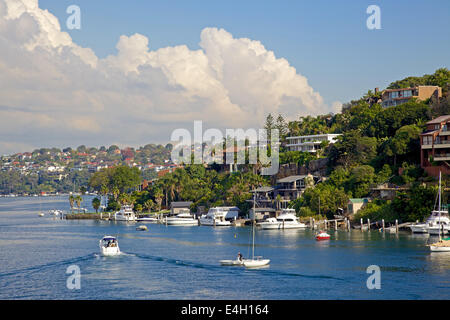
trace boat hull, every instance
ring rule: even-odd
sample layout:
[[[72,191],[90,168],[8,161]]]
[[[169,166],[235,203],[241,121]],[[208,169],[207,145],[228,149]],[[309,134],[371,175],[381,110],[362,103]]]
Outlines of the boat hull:
[[[283,226],[283,223],[267,223],[263,222],[257,225],[259,227],[264,230],[272,230],[291,229],[302,229],[306,228],[306,225],[301,223],[295,224],[297,223],[291,223],[293,224],[287,223],[286,222]]]
[[[198,220],[193,219],[191,220],[187,219],[183,220],[172,220],[168,219],[166,223],[168,225],[185,226],[198,226],[199,223]]]
[[[231,226],[231,222],[229,221],[218,221],[214,222],[213,220],[209,219],[200,219],[200,224],[206,226]]]
[[[440,246],[430,245],[430,251],[433,252],[450,252],[450,247],[448,246]]]
[[[429,228],[428,229],[428,233],[431,235],[437,235],[442,234],[440,235],[447,234],[448,234],[449,230],[444,228],[444,229],[437,227],[431,227]]]
[[[412,232],[415,233],[428,233],[428,229],[427,225],[423,224],[419,225],[411,225],[410,227]]]
[[[116,247],[102,247],[100,248],[102,256],[116,256],[121,254],[119,247],[118,246]]]
[[[270,259],[261,259],[257,260],[249,259],[248,260],[244,260],[243,265],[247,268],[255,268],[264,266],[269,265],[270,261]]]

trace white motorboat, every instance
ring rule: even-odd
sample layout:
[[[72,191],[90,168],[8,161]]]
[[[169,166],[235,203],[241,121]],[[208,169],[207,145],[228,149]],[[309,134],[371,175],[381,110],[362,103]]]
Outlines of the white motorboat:
[[[183,210],[178,214],[174,216],[166,217],[164,222],[168,225],[192,226],[196,226],[199,224],[198,220],[193,217],[188,209],[184,210]]]
[[[57,216],[62,215],[63,212],[60,210],[52,209],[54,210],[49,210],[49,214],[52,215]]]
[[[295,209],[283,209],[281,214],[276,218],[269,218],[266,220],[257,224],[257,225],[263,229],[291,229],[306,228],[306,224],[299,222],[295,214]]]
[[[227,220],[225,220],[226,215],[226,211],[218,207],[214,207],[216,208],[210,208],[210,209],[206,215],[202,215],[200,218],[200,223],[201,225],[210,226],[231,226],[231,222]]]
[[[135,230],[140,231],[148,231],[148,230],[147,226],[143,225],[141,225],[135,228],[137,229]]]
[[[425,223],[417,223],[410,226],[412,233],[428,233],[434,235],[438,235],[440,228],[441,232],[448,233],[450,229],[450,220],[448,216],[448,210],[444,210],[433,210],[431,215],[427,219]]]
[[[116,212],[114,216],[115,221],[136,221],[136,217],[132,208],[132,206],[128,205],[123,205],[120,210],[121,211]]]
[[[99,242],[100,251],[102,255],[107,256],[111,256],[120,255],[120,251],[118,243],[116,237],[110,236],[104,236]]]
[[[159,219],[155,217],[144,217],[142,218],[137,218],[136,220],[137,222],[152,223],[158,223],[159,221]]]
[[[39,213],[38,216],[40,217],[44,217],[44,213]]]

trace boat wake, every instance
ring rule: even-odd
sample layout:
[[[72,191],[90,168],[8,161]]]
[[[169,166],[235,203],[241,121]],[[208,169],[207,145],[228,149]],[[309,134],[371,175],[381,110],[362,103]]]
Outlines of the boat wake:
[[[137,257],[143,259],[162,262],[183,267],[188,267],[202,269],[207,269],[213,271],[218,271],[223,272],[223,268],[228,268],[227,272],[239,274],[242,274],[243,271],[247,273],[256,273],[267,276],[277,276],[300,277],[312,279],[321,279],[319,280],[327,279],[332,280],[345,281],[345,279],[331,276],[323,275],[309,275],[287,272],[280,270],[269,269],[269,267],[263,268],[244,269],[233,266],[228,266],[214,265],[201,263],[197,263],[178,259],[174,259],[156,256],[133,253],[129,253],[128,255]]]
[[[39,272],[47,268],[52,268],[50,267],[69,265],[73,264],[92,259],[94,259],[96,255],[96,253],[92,253],[87,255],[68,259],[54,262],[52,262],[45,264],[33,266],[21,269],[16,269],[8,272],[0,273],[0,278],[15,275],[27,273],[32,273]]]

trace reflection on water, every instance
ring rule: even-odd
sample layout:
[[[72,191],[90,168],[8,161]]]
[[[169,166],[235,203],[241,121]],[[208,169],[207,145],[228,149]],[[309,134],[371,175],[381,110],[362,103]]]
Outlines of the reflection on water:
[[[412,235],[408,232],[394,233],[330,230],[330,241],[315,241],[315,231],[308,229],[256,230],[255,253],[271,260],[270,265],[262,269],[246,269],[242,267],[222,267],[218,261],[236,257],[238,250],[246,257],[251,256],[251,227],[234,227],[218,228],[199,226],[182,228],[148,223],[149,232],[143,233],[135,230],[136,224],[118,223],[103,221],[53,219],[49,216],[38,217],[36,212],[41,204],[42,210],[58,209],[71,210],[66,197],[41,198],[0,198],[0,299],[32,298],[36,299],[289,299],[450,299],[450,255],[446,253],[430,253],[427,246],[428,235]],[[115,257],[104,257],[99,255],[98,241],[105,235],[117,235],[123,255]],[[70,292],[66,286],[66,268],[73,264],[79,265],[82,276],[82,290]],[[382,290],[371,291],[366,288],[367,266],[379,265],[382,271]],[[83,206],[90,204],[89,198],[84,200]]]

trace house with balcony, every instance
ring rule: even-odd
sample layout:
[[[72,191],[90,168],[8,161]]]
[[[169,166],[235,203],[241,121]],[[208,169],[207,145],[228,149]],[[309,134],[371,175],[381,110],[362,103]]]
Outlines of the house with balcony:
[[[289,202],[298,199],[302,194],[305,190],[307,186],[315,184],[319,181],[320,177],[314,176],[310,174],[306,175],[294,175],[285,177],[277,180],[275,187],[273,192],[275,201],[279,207],[279,209],[283,208],[287,208]],[[312,179],[312,181],[307,181],[307,179]]]
[[[450,115],[445,115],[434,119],[426,123],[426,130],[420,135],[421,153],[421,167],[430,175],[437,177],[440,171],[444,174],[450,174]]]
[[[407,102],[411,99],[415,98],[421,101],[427,100],[432,97],[438,99],[442,97],[442,89],[438,86],[416,86],[416,87],[393,89],[388,89],[383,91],[381,101],[382,99],[382,107],[388,107],[397,106]]]
[[[337,137],[342,134],[317,134],[319,135],[295,136],[291,137],[287,137],[287,142],[286,146],[289,151],[298,151],[315,153],[322,148],[322,142],[326,141],[330,144],[337,142]]]

